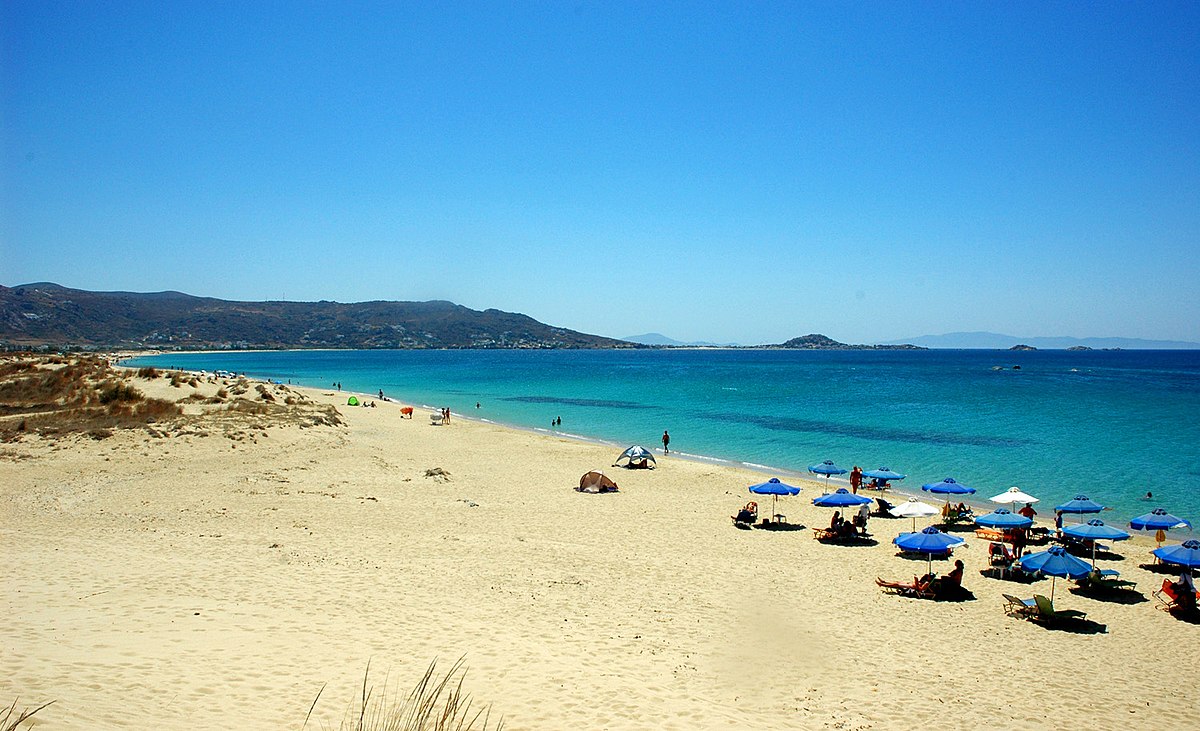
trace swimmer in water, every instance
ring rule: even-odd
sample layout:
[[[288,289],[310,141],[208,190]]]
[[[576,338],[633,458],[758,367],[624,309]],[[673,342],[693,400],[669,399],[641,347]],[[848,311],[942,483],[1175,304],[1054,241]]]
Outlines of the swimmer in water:
[[[1153,496],[1151,491],[1147,491],[1147,492],[1143,499],[1149,501],[1147,500],[1152,500]]]

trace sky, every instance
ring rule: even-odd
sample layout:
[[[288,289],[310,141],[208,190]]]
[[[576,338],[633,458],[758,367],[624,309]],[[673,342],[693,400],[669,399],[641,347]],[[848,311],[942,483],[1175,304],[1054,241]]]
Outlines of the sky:
[[[818,332],[846,342],[875,342],[944,332],[986,330],[1022,336],[1116,336],[1200,342],[1200,2],[890,2],[539,2],[483,3],[6,1],[0,4],[0,285],[47,281],[90,290],[178,291],[235,300],[449,300],[474,308],[521,312],[553,325],[618,337],[654,331],[679,339],[757,344]]]

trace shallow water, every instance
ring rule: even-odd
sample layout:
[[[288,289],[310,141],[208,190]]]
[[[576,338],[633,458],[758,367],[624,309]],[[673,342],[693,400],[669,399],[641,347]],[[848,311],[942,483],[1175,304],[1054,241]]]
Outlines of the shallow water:
[[[793,471],[830,458],[840,466],[889,467],[910,476],[900,487],[912,490],[949,476],[978,489],[983,499],[1015,485],[1043,499],[1041,513],[1081,492],[1113,509],[1100,517],[1115,524],[1160,505],[1196,523],[1200,508],[1200,351],[859,351],[641,350],[637,351],[310,351],[174,354],[138,359],[132,363],[206,370],[223,369],[321,388],[340,381],[344,390],[377,395],[380,389],[394,398],[508,424],[549,430],[556,416],[563,419],[556,431],[625,445],[635,443],[658,448],[663,429],[670,429],[674,452]]]

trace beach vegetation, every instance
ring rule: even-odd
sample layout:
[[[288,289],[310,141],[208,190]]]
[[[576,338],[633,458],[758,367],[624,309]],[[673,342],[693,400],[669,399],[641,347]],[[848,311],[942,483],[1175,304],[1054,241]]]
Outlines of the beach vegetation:
[[[141,378],[148,379],[157,379],[161,374],[155,367],[143,367],[136,370],[136,375]]]
[[[407,695],[390,688],[386,678],[378,690],[370,679],[370,663],[366,667],[358,699],[352,701],[338,727],[339,731],[490,731],[503,731],[503,718],[491,725],[491,706],[474,707],[471,695],[463,689],[467,670],[461,657],[446,673],[440,674],[437,669],[437,660],[432,661],[415,687]],[[306,728],[324,688],[314,699],[305,720]]]
[[[16,711],[18,698],[8,707],[0,712],[0,731],[16,731],[20,726],[37,713],[53,703],[55,701],[50,701],[32,709],[27,708],[19,712]],[[33,723],[31,721],[27,728],[32,727]]]

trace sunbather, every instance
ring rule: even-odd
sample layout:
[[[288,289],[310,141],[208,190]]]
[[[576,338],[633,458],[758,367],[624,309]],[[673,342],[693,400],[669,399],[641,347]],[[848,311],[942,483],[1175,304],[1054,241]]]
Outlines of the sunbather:
[[[744,523],[751,524],[755,522],[757,518],[757,513],[758,507],[756,502],[752,501],[746,504],[735,516],[731,516],[735,523]]]

